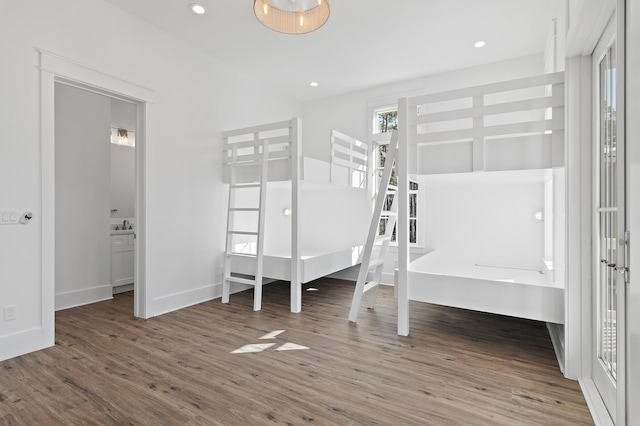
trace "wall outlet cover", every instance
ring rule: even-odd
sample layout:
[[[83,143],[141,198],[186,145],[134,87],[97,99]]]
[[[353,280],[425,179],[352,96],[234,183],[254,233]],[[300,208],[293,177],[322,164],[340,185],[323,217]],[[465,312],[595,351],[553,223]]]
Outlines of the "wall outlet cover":
[[[10,306],[5,306],[4,309],[4,321],[11,321],[16,319],[16,308],[15,304]]]

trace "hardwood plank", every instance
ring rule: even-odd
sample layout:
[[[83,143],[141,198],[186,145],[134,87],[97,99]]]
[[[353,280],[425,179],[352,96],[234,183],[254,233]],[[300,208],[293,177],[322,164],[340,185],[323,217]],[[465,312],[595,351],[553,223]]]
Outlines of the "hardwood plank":
[[[593,424],[577,382],[562,378],[544,323],[412,302],[411,334],[408,338],[396,335],[396,308],[392,288],[381,288],[375,310],[362,310],[357,325],[346,321],[354,286],[353,282],[323,279],[307,284],[319,290],[303,293],[303,313],[289,313],[289,283],[279,282],[264,287],[263,311],[253,312],[252,290],[234,295],[229,305],[215,300],[147,320],[133,319],[133,293],[119,294],[112,300],[56,313],[56,346],[0,363],[0,425],[67,424],[173,424],[194,425],[276,424],[467,425],[580,425]],[[245,344],[275,343],[263,352],[236,354],[230,353]],[[287,342],[307,346],[305,350],[275,351]],[[273,330],[286,330],[272,339],[258,339]]]

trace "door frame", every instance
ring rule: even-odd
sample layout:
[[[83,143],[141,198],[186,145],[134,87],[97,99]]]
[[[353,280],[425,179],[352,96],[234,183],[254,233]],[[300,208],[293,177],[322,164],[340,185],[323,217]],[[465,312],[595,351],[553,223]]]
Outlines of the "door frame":
[[[39,58],[41,109],[40,114],[42,207],[42,282],[41,305],[43,328],[52,341],[55,333],[55,140],[55,83],[59,82],[113,98],[122,99],[137,104],[136,165],[136,198],[135,202],[136,222],[134,296],[134,316],[144,318],[151,317],[151,296],[148,286],[147,254],[149,245],[148,194],[150,170],[148,160],[151,146],[147,143],[155,95],[153,90],[122,78],[80,63],[47,50],[36,48]]]

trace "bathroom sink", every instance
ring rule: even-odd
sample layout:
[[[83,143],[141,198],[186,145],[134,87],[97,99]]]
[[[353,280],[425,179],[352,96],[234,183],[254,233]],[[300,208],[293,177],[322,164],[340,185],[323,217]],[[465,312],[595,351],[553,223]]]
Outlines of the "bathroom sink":
[[[131,229],[126,229],[128,230],[111,230],[111,235],[120,235],[133,234],[135,230]]]

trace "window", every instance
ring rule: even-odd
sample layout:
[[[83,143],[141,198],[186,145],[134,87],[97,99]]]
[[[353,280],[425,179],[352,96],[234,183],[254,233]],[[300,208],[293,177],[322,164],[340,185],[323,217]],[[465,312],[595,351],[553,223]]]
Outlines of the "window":
[[[397,130],[398,126],[398,115],[397,106],[393,105],[394,106],[389,106],[378,108],[374,110],[373,125],[373,134],[377,134],[390,132],[392,130]]]
[[[371,146],[376,146],[373,150],[375,169],[375,188],[377,193],[380,186],[380,179],[382,176],[385,163],[386,153],[389,147],[390,131],[398,129],[398,110],[397,105],[387,105],[378,107],[369,110],[372,115],[372,123]],[[419,241],[418,234],[418,195],[419,184],[413,181],[409,181],[409,243],[413,246],[418,245]],[[387,194],[385,203],[379,225],[379,235],[384,234],[389,220],[389,214],[384,212],[390,210],[393,200],[394,194]],[[397,186],[398,182],[394,167],[392,171],[389,184],[393,186]],[[397,243],[396,236],[396,232],[394,227],[391,240],[393,244]]]

